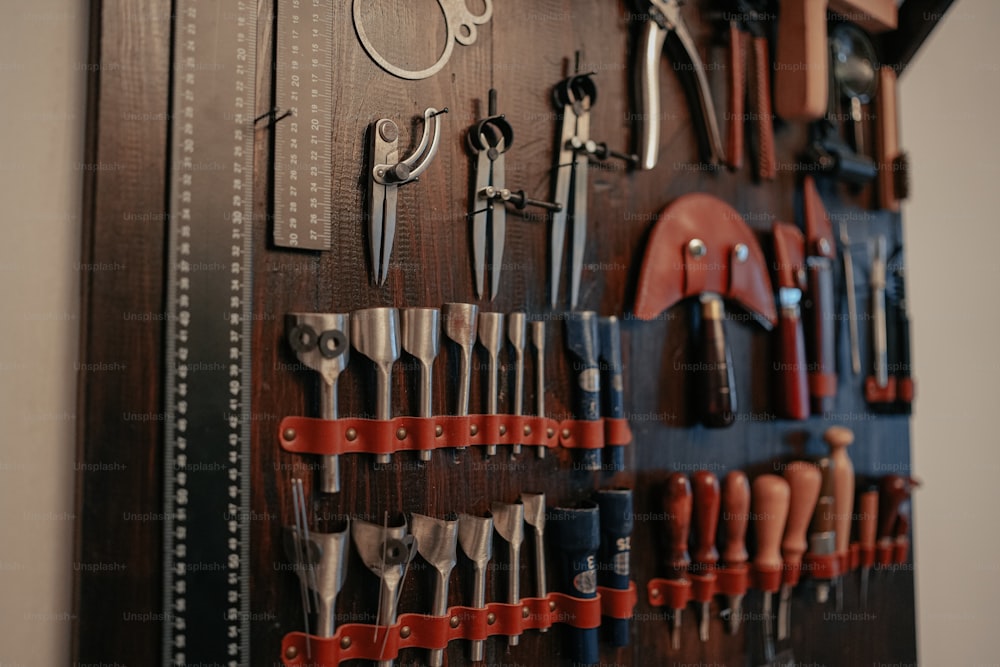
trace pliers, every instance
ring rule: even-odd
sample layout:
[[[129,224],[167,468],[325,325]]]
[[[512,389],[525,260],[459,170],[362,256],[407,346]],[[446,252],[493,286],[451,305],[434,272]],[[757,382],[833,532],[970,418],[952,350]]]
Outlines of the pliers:
[[[505,203],[511,203],[521,210],[530,205],[557,211],[562,209],[561,205],[528,198],[523,190],[513,192],[506,187],[504,154],[511,148],[514,140],[513,128],[502,114],[497,114],[497,91],[492,88],[489,92],[489,115],[475,124],[468,133],[469,146],[476,159],[476,177],[472,203],[473,209],[469,215],[472,221],[475,281],[477,296],[483,299],[487,259],[487,237],[493,237],[489,248],[491,283],[490,299],[495,298],[498,291],[505,242],[506,216]]]
[[[437,151],[440,140],[440,115],[448,112],[447,108],[440,111],[429,107],[423,113],[425,130],[418,146],[410,157],[400,161],[398,144],[399,128],[391,119],[379,119],[374,125],[371,132],[371,154],[372,164],[369,187],[369,232],[370,254],[374,280],[377,285],[383,285],[387,276],[396,225],[397,187],[414,181],[426,170]]]
[[[694,116],[700,116],[700,141],[705,162],[715,165],[722,164],[725,159],[714,105],[703,64],[693,39],[681,15],[679,0],[639,0],[639,12],[646,18],[640,36],[638,50],[637,87],[640,105],[639,151],[641,168],[649,171],[657,165],[660,133],[659,56],[667,44],[666,37],[672,35],[674,59],[685,58],[694,76],[692,92],[688,79],[689,94],[693,94],[692,107],[697,102],[698,109]]]

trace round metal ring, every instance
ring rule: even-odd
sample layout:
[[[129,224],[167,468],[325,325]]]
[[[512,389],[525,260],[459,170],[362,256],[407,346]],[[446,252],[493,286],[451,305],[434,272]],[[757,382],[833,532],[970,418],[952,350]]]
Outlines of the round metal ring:
[[[292,328],[288,336],[291,347],[298,353],[310,352],[317,344],[318,338],[316,331],[309,324],[299,324]]]
[[[319,336],[318,343],[320,354],[327,359],[333,359],[341,355],[346,351],[348,344],[346,334],[339,330],[326,330]]]

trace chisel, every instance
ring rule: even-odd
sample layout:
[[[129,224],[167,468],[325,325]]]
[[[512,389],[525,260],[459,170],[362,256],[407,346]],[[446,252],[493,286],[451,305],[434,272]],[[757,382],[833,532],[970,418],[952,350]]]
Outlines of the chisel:
[[[784,478],[771,474],[764,474],[754,480],[752,490],[752,513],[754,520],[757,550],[753,563],[759,586],[763,589],[762,611],[764,655],[766,664],[772,664],[775,659],[772,618],[772,593],[779,588],[783,561],[780,550],[780,546],[789,510],[790,493],[789,484]]]
[[[700,470],[693,473],[690,480],[693,495],[695,534],[695,549],[692,555],[691,574],[707,575],[713,573],[720,556],[715,544],[720,505],[720,486],[716,474],[706,470]],[[699,623],[699,637],[702,642],[707,642],[709,638],[709,627],[711,602],[704,599],[701,603],[701,615]]]
[[[524,312],[511,312],[508,317],[508,338],[514,352],[514,378],[513,407],[512,414],[519,417],[523,414],[524,388],[524,351],[526,335],[526,320]],[[512,446],[512,454],[517,455],[521,453],[522,446],[519,440]]]
[[[471,608],[480,609],[485,608],[487,568],[492,555],[492,540],[494,528],[492,516],[482,517],[466,514],[459,514],[458,540],[463,552],[474,565]],[[470,647],[470,659],[474,662],[482,662],[484,655],[484,640],[472,640]]]
[[[469,410],[473,347],[477,338],[478,318],[478,308],[475,304],[457,303],[445,303],[442,308],[442,325],[446,336],[454,342],[459,348],[459,365],[455,415],[460,416],[468,416]],[[460,452],[466,447],[457,447]]]
[[[485,369],[487,376],[487,414],[494,415],[498,414],[499,392],[499,375],[500,371],[499,356],[502,347],[504,314],[495,312],[479,312],[478,339],[481,346],[487,351],[487,362]],[[486,448],[486,456],[492,456],[496,454],[498,446],[494,443],[489,443]]]
[[[743,565],[749,560],[745,542],[750,506],[750,487],[746,474],[739,470],[729,471],[724,479],[722,487],[723,531],[725,538],[725,547],[721,555],[723,566],[728,567],[738,567]],[[730,595],[728,601],[730,610],[729,623],[729,634],[734,634],[738,631],[741,620],[743,595]]]
[[[785,571],[781,590],[778,615],[777,638],[780,642],[790,636],[790,601],[792,589],[798,581],[803,556],[808,546],[807,535],[809,524],[818,500],[822,479],[820,471],[814,464],[804,461],[793,461],[786,466],[783,474],[789,485],[790,493],[788,517],[781,548]]]
[[[677,580],[685,580],[690,561],[688,550],[688,541],[692,509],[692,491],[688,478],[681,473],[675,472],[668,477],[663,498],[663,508],[666,524],[667,547],[668,551],[666,560],[667,578]],[[680,632],[683,607],[672,609],[672,620],[671,643],[673,650],[680,648]]]
[[[516,604],[520,603],[520,550],[524,537],[524,505],[519,501],[515,503],[493,503],[492,508],[493,520],[495,530],[508,545],[507,576],[507,604]],[[508,639],[508,646],[516,646],[519,642],[519,635],[510,635]]]
[[[435,308],[406,308],[401,311],[402,337],[402,348],[419,362],[420,370],[420,383],[418,416],[425,418],[432,417],[433,379],[433,365],[439,351],[440,319],[439,310]],[[431,461],[433,451],[428,449],[419,451],[420,461]]]
[[[535,371],[535,388],[536,416],[545,417],[545,338],[546,330],[544,321],[534,321],[529,324],[529,329],[532,345],[535,351],[534,359]],[[536,451],[539,459],[544,459],[546,454],[546,446],[539,446]]]

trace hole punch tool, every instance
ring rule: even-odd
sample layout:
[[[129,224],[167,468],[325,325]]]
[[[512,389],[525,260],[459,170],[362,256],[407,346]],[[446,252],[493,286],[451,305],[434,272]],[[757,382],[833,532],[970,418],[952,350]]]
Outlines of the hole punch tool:
[[[403,160],[399,160],[399,129],[395,122],[389,119],[380,119],[374,123],[371,133],[371,156],[372,164],[369,187],[369,235],[370,253],[374,282],[382,286],[386,280],[396,227],[398,187],[415,181],[427,168],[437,152],[440,141],[440,116],[448,112],[447,107],[440,111],[431,107],[424,111],[424,131],[419,144],[413,154]]]
[[[570,258],[571,292],[570,297],[571,309],[575,309],[578,302],[587,224],[587,188],[590,159],[605,160],[611,157],[630,163],[637,162],[638,157],[610,150],[606,143],[599,143],[590,138],[590,111],[597,98],[597,91],[592,72],[580,73],[578,51],[576,73],[556,85],[553,95],[555,106],[561,110],[562,126],[557,156],[554,200],[562,207],[553,213],[552,222],[550,279],[552,308],[557,304],[559,289],[559,276],[565,239],[567,218],[571,216],[573,220],[573,237]]]
[[[640,106],[639,115],[639,141],[640,167],[645,170],[652,170],[657,164],[660,141],[660,122],[659,57],[665,46],[670,47],[674,61],[686,60],[694,79],[684,81],[689,94],[694,117],[700,119],[699,138],[704,160],[711,165],[721,165],[725,159],[715,108],[702,61],[694,41],[683,19],[680,9],[682,3],[678,0],[641,0],[637,12],[646,19],[639,37],[636,87]],[[674,65],[679,72],[688,67]],[[671,34],[675,39],[666,41]]]
[[[472,199],[473,210],[468,214],[472,222],[475,278],[477,296],[482,299],[485,294],[485,277],[487,266],[487,250],[490,256],[489,266],[491,279],[490,299],[496,298],[499,287],[506,232],[506,204],[512,204],[522,211],[528,206],[535,206],[557,212],[563,208],[561,204],[528,198],[523,190],[512,191],[506,187],[504,154],[513,146],[514,136],[513,129],[503,114],[497,114],[497,93],[495,89],[489,89],[488,116],[478,121],[468,132],[468,145],[476,159],[475,170],[476,174],[475,189]],[[492,240],[487,249],[488,235]]]

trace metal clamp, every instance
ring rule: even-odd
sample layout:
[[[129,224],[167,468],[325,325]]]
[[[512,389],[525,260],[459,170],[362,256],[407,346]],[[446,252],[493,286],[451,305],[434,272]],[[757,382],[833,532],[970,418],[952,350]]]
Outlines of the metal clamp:
[[[445,47],[438,60],[430,67],[420,70],[408,70],[392,64],[379,53],[367,36],[362,24],[362,10],[366,7],[374,7],[375,3],[365,0],[353,0],[353,21],[358,38],[366,52],[382,69],[397,77],[410,80],[417,80],[427,78],[439,72],[449,60],[456,41],[466,47],[472,44],[477,40],[477,25],[483,25],[491,19],[493,10],[492,0],[485,0],[485,8],[482,14],[476,15],[469,11],[464,0],[437,0],[445,19],[446,29],[446,42]]]
[[[373,275],[377,284],[384,284],[388,270],[388,260],[391,255],[396,223],[397,187],[414,181],[426,170],[437,151],[440,141],[440,115],[448,112],[447,107],[440,111],[429,107],[423,113],[425,130],[419,144],[413,154],[400,162],[398,145],[399,128],[391,119],[379,119],[372,128],[371,152],[372,166],[370,177],[369,226],[369,240]]]

